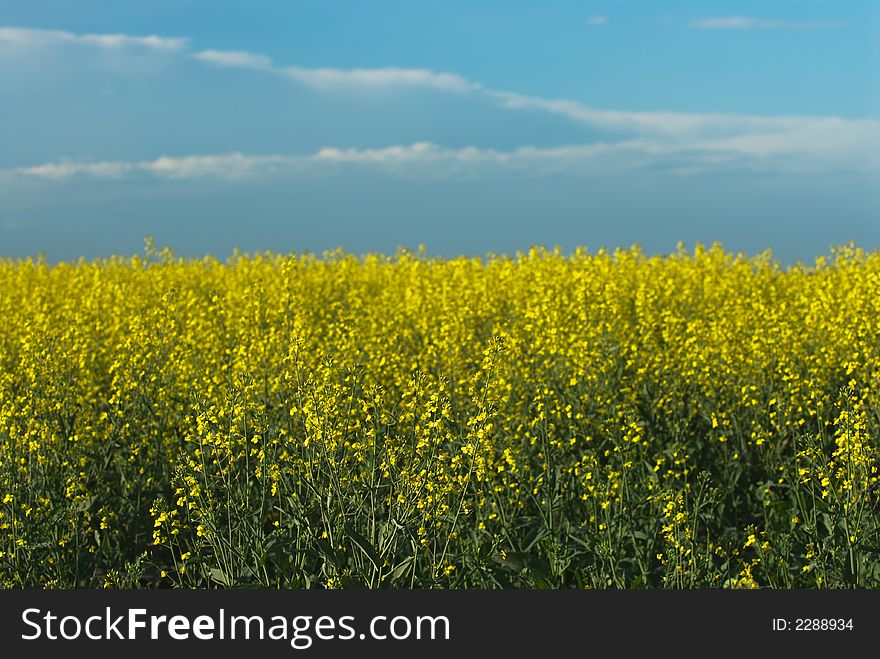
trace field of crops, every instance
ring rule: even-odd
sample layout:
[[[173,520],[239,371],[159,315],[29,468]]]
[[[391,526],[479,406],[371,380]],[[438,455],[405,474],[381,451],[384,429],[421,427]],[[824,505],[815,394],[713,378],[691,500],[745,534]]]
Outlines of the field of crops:
[[[717,246],[650,258],[636,249],[565,254],[536,249],[513,257],[437,259],[404,250],[393,256],[235,254],[229,261],[183,259],[149,244],[144,256],[51,265],[38,260],[0,261],[0,587],[393,587],[442,588],[819,587],[880,586],[880,512],[877,469],[880,444],[880,255],[845,246],[807,266],[782,268],[767,255],[737,257]]]

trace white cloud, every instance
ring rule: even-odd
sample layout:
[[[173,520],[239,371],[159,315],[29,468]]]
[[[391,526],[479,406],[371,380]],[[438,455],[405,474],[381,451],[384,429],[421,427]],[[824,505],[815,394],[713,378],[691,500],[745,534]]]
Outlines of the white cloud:
[[[543,172],[575,169],[581,173],[596,171],[600,164],[605,172],[615,156],[630,163],[634,157],[649,158],[653,146],[634,142],[604,143],[542,148],[529,146],[507,151],[475,147],[447,148],[428,142],[363,149],[327,147],[307,155],[251,155],[239,153],[196,155],[177,157],[164,156],[150,161],[123,161],[92,163],[65,162],[49,163],[0,172],[0,180],[10,184],[23,179],[61,182],[77,178],[113,180],[128,176],[144,175],[177,180],[204,178],[225,180],[264,177],[276,174],[329,174],[339,167],[351,167],[381,170],[408,178],[432,178],[479,174],[494,170]]]
[[[850,169],[848,170],[872,171],[880,168],[880,120],[845,120],[837,118],[804,118],[790,123],[774,131],[744,131],[739,134],[698,139],[693,142],[693,147],[707,152],[736,153],[755,162],[772,161],[776,167],[792,171]]]
[[[206,63],[222,67],[269,71],[311,87],[323,89],[356,88],[386,89],[396,87],[419,87],[451,92],[465,92],[480,89],[480,85],[472,82],[456,74],[420,68],[385,67],[379,68],[313,68],[294,66],[281,67],[274,65],[272,58],[267,55],[254,52],[207,49],[190,54],[193,58]],[[66,31],[8,27],[0,29],[0,48],[7,47],[19,52],[67,44],[85,45],[107,50],[137,47],[158,51],[186,51],[189,39],[117,34],[78,34]]]
[[[180,157],[163,156],[153,161],[147,161],[134,164],[131,169],[150,173],[164,178],[177,179],[186,179],[207,177],[225,179],[240,179],[259,174],[267,174],[287,168],[302,161],[302,157],[279,155],[247,155],[239,153],[210,155],[196,155]]]
[[[471,82],[456,74],[434,71],[427,69],[388,67],[380,68],[354,68],[350,69],[330,68],[311,68],[295,66],[280,67],[273,64],[273,59],[264,54],[244,51],[204,50],[193,55],[196,59],[216,65],[226,67],[270,71],[307,86],[324,89],[339,88],[371,88],[416,87],[432,88],[452,92],[465,92],[479,89],[481,85]]]
[[[525,146],[510,150],[502,150],[469,146],[457,148],[444,148],[430,142],[420,142],[409,145],[398,145],[375,149],[350,149],[324,148],[308,159],[314,162],[330,162],[363,165],[388,165],[447,162],[467,166],[495,165],[510,168],[524,168],[565,166],[579,162],[584,163],[617,152],[651,152],[652,144],[635,141],[624,141],[616,143],[601,143],[565,145],[553,147]]]
[[[880,121],[798,116],[767,117],[716,113],[636,112],[595,108],[572,100],[544,98],[490,89],[456,74],[409,68],[310,68],[276,65],[268,55],[244,51],[205,50],[186,52],[187,40],[121,35],[77,35],[67,32],[0,27],[0,48],[4,44],[80,43],[107,50],[135,46],[156,50],[184,51],[185,55],[210,65],[267,71],[320,90],[345,89],[429,88],[452,93],[472,93],[507,110],[551,113],[596,128],[607,136],[604,142],[546,148],[526,147],[505,151],[472,147],[449,149],[427,142],[368,149],[343,149],[328,147],[310,155],[250,155],[238,153],[163,157],[153,161],[88,163],[64,161],[0,172],[0,181],[27,179],[61,181],[77,177],[108,179],[134,175],[179,179],[202,177],[233,179],[295,171],[319,171],[341,166],[381,167],[406,175],[410,173],[447,175],[489,167],[543,170],[568,167],[583,172],[599,161],[605,168],[653,166],[662,169],[674,162],[681,172],[738,164],[760,169],[772,166],[782,171],[877,167],[880,150]],[[712,29],[780,26],[782,22],[735,17],[705,20],[698,26]],[[806,29],[806,23],[784,23]]]
[[[403,87],[425,87],[454,92],[466,92],[479,88],[479,86],[456,74],[437,72],[425,69],[412,69],[391,67],[367,69],[363,68],[347,69],[287,67],[280,71],[294,80],[313,87],[326,88],[348,86],[374,88]]]
[[[34,29],[14,27],[0,27],[0,46],[22,49],[29,49],[53,46],[63,44],[74,44],[94,46],[104,49],[119,49],[129,47],[140,47],[160,51],[179,51],[187,46],[188,40],[183,38],[171,38],[152,35],[142,36],[135,36],[124,34],[76,34],[68,31]]]
[[[597,15],[598,16],[593,16],[587,19],[587,24],[591,26],[600,26],[606,24],[607,20],[607,16]]]
[[[221,66],[228,67],[264,70],[272,69],[273,63],[271,58],[262,54],[243,51],[204,50],[192,55],[197,59]]]
[[[764,19],[742,16],[727,16],[725,17],[714,17],[697,20],[691,23],[692,27],[700,29],[719,30],[742,29],[780,29],[803,30],[832,29],[845,27],[846,23],[842,21],[793,21]]]
[[[490,91],[485,92],[504,108],[522,110],[537,110],[563,116],[573,120],[606,130],[654,134],[677,135],[691,135],[706,132],[716,132],[744,126],[756,127],[767,122],[777,122],[781,120],[755,117],[706,113],[656,112],[636,112],[600,109],[594,108],[578,102],[561,99],[549,99],[508,92]],[[783,123],[791,120],[782,118]]]
[[[573,101],[545,99],[503,92],[489,92],[504,108],[543,111],[561,115],[604,131],[613,131],[636,136],[629,139],[629,144],[651,145],[649,150],[658,161],[664,157],[683,157],[693,161],[693,167],[710,167],[733,161],[757,169],[775,168],[779,171],[829,171],[837,169],[859,170],[880,168],[880,121],[819,117],[787,116],[769,117],[715,113],[633,112],[597,109]]]
[[[26,177],[39,179],[61,181],[77,176],[83,176],[97,178],[120,178],[134,168],[133,163],[119,162],[107,162],[88,163],[65,161],[54,163],[48,163],[35,166],[21,168],[11,171]]]
[[[779,149],[783,142],[809,144],[815,148],[824,143],[830,150],[855,149],[875,144],[880,135],[880,121],[844,119],[833,117],[778,116],[773,117],[716,113],[638,112],[598,109],[570,100],[553,100],[505,92],[488,91],[504,108],[524,110],[535,110],[557,114],[602,130],[625,132],[670,142],[712,144],[743,145],[749,142],[755,145],[766,144],[768,149]],[[749,152],[758,153],[758,148],[749,148]]]
[[[0,182],[12,184],[25,179],[60,182],[79,177],[109,180],[138,175],[180,180],[202,178],[225,180],[264,178],[275,175],[328,175],[340,167],[374,169],[405,178],[446,178],[478,176],[494,172],[522,172],[532,175],[559,173],[574,175],[599,175],[650,168],[655,172],[690,174],[734,168],[792,173],[843,170],[875,171],[880,168],[880,121],[850,121],[839,119],[794,120],[781,120],[774,131],[762,132],[717,133],[711,136],[699,134],[669,136],[661,133],[620,140],[546,147],[524,146],[509,151],[471,146],[450,149],[427,141],[366,149],[326,147],[311,154],[278,154],[256,155],[234,153],[160,157],[156,160],[85,163],[67,161],[0,171]]]
[[[106,161],[94,163],[63,161],[0,171],[0,182],[9,184],[22,180],[37,180],[61,182],[77,178],[112,180],[134,175],[151,175],[158,178],[175,179],[213,178],[222,179],[241,179],[249,176],[283,170],[306,160],[301,156],[269,155],[247,155],[235,152],[226,154],[193,155],[178,157],[163,156],[151,161]]]
[[[410,145],[396,145],[388,147],[375,149],[340,149],[333,147],[326,147],[313,154],[309,159],[316,162],[356,163],[397,163],[415,160],[433,159],[448,156],[450,150],[442,150],[431,142],[418,142]]]

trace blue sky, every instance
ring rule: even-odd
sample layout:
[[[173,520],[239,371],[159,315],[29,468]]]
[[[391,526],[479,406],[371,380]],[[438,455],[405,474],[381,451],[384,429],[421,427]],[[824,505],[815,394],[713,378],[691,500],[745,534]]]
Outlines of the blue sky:
[[[44,254],[53,261],[141,251],[147,233],[183,254],[228,256],[232,250],[317,251],[339,247],[358,253],[425,244],[430,253],[445,255],[513,252],[534,245],[595,248],[639,244],[650,253],[719,240],[730,250],[754,253],[769,248],[784,261],[808,260],[850,240],[872,250],[880,245],[880,8],[877,2],[544,1],[217,1],[0,0],[0,257]]]

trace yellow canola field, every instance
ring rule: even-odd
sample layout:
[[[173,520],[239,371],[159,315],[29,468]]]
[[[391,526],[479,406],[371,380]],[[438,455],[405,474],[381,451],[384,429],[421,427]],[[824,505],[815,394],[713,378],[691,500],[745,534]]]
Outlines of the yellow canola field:
[[[880,254],[842,246],[809,266],[781,267],[768,255],[733,255],[716,246],[651,257],[638,250],[554,252],[537,249],[511,257],[437,259],[403,250],[392,256],[236,254],[227,261],[182,258],[149,246],[145,255],[51,265],[41,260],[0,260],[0,585],[7,587],[212,587],[252,585],[287,587],[599,588],[660,587],[835,587],[880,585],[880,520],[877,479],[880,395]]]

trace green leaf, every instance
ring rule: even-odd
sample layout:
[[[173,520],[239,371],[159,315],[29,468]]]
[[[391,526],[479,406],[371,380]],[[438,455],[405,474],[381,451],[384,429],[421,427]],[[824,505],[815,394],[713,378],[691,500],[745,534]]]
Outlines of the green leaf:
[[[343,569],[342,561],[340,560],[338,555],[331,545],[327,541],[322,538],[316,538],[315,543],[323,556],[335,567],[340,570]]]
[[[415,559],[412,555],[393,568],[389,578],[390,583],[393,583],[406,574]]]
[[[210,578],[214,581],[222,585],[227,587],[232,585],[232,582],[228,578],[224,571],[219,568],[213,568],[210,572]]]
[[[348,523],[344,526],[346,532],[352,540],[369,559],[375,568],[379,569],[382,563],[381,559],[372,544],[352,527]]]

